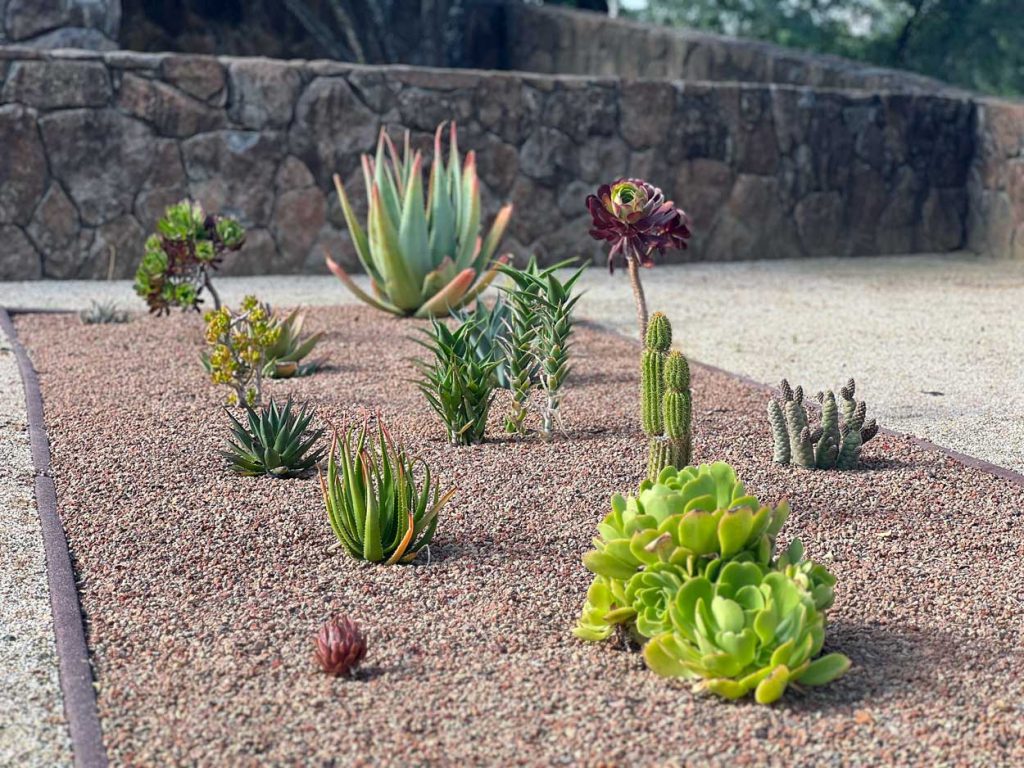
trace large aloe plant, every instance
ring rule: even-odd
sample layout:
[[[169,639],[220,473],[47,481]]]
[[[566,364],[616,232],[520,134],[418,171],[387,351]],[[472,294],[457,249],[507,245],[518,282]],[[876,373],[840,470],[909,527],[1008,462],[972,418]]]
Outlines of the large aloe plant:
[[[480,237],[481,217],[479,185],[474,152],[467,153],[464,164],[459,157],[455,124],[451,123],[448,163],[444,163],[441,144],[444,122],[435,131],[434,156],[425,199],[422,178],[422,152],[412,152],[407,131],[401,156],[386,131],[382,129],[375,156],[363,155],[362,166],[367,189],[368,215],[365,230],[356,217],[340,177],[335,173],[334,181],[347,225],[359,259],[372,284],[374,296],[363,291],[329,255],[326,264],[357,298],[382,310],[399,315],[420,317],[443,316],[471,302],[495,278],[497,265],[506,259],[493,257],[513,210],[509,203],[498,212],[486,237]]]

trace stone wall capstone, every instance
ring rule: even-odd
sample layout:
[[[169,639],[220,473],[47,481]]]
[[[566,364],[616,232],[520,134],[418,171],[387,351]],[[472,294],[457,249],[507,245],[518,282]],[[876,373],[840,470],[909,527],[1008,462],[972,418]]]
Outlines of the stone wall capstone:
[[[116,48],[121,24],[121,0],[0,0],[0,44],[18,44],[44,49],[69,48],[108,50]]]
[[[414,144],[429,150],[432,131],[441,120],[457,120],[461,149],[477,151],[486,217],[510,199],[516,206],[504,247],[521,256],[535,251],[547,262],[577,255],[601,261],[603,248],[589,238],[584,198],[600,183],[624,174],[650,179],[690,212],[694,233],[691,249],[675,259],[714,260],[825,254],[844,255],[946,251],[964,246],[970,172],[976,173],[974,127],[975,103],[952,95],[835,91],[756,84],[647,81],[401,67],[363,67],[327,61],[282,61],[123,52],[53,52],[0,48],[0,181],[0,224],[9,246],[0,255],[0,279],[104,277],[112,260],[117,277],[133,275],[144,239],[165,207],[186,195],[241,220],[250,232],[246,247],[224,266],[224,273],[321,272],[325,249],[353,266],[353,254],[330,178],[339,172],[364,209],[359,154],[373,149],[380,127],[411,131]],[[1020,179],[1005,178],[999,194],[1020,196]],[[1004,119],[1001,111],[989,110],[986,120]]]
[[[907,71],[888,69],[835,56],[810,53],[754,40],[728,37],[680,27],[648,25],[595,13],[550,6],[535,6],[513,1],[505,3],[507,62],[510,69],[545,73],[654,79],[750,82],[877,91],[956,91],[945,83]]]

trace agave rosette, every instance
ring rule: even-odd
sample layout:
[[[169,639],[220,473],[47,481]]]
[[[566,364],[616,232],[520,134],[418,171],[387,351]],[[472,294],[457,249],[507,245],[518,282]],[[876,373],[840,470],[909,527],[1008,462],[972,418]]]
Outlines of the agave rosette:
[[[228,461],[230,469],[242,475],[267,475],[280,478],[295,477],[316,464],[323,455],[323,449],[312,450],[323,434],[323,429],[308,430],[313,414],[305,405],[295,413],[290,398],[282,409],[271,399],[269,405],[255,409],[245,402],[241,403],[246,412],[246,424],[240,421],[227,411],[231,424],[232,439],[227,440],[227,449],[221,453]]]
[[[422,152],[412,152],[407,131],[401,156],[385,129],[381,132],[375,156],[363,155],[362,166],[367,193],[368,212],[366,229],[358,221],[339,175],[333,178],[341,206],[359,261],[372,282],[373,296],[362,290],[336,261],[327,256],[327,265],[355,296],[368,304],[397,315],[422,317],[443,316],[471,302],[496,277],[496,267],[507,257],[493,258],[513,210],[510,203],[500,209],[486,236],[481,237],[481,206],[475,152],[467,152],[464,164],[459,157],[455,124],[451,123],[448,161],[446,165],[442,152],[443,122],[434,133],[434,157],[425,198],[422,179]]]

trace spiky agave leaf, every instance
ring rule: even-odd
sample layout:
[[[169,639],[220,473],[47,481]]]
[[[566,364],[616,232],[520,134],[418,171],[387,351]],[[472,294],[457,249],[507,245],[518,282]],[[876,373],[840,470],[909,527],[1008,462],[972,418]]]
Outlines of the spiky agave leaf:
[[[230,421],[232,438],[227,441],[227,450],[221,453],[228,461],[231,470],[244,475],[268,475],[280,478],[294,477],[314,466],[324,456],[322,447],[310,452],[323,434],[323,429],[309,431],[309,425],[314,412],[304,405],[296,414],[290,398],[282,409],[274,400],[257,410],[243,403],[246,413],[245,425],[226,409]]]
[[[451,123],[448,162],[444,159],[441,139],[445,122],[435,131],[434,156],[424,199],[422,155],[411,150],[407,132],[402,155],[383,129],[374,156],[364,155],[362,165],[368,204],[367,227],[363,227],[356,218],[342,180],[335,174],[334,182],[356,253],[377,294],[372,296],[358,287],[344,269],[327,254],[327,266],[359,300],[394,314],[421,317],[442,316],[471,302],[494,279],[494,268],[489,269],[513,209],[510,204],[500,209],[486,235],[481,237],[480,187],[474,152],[467,153],[465,164],[460,163],[455,123]]]

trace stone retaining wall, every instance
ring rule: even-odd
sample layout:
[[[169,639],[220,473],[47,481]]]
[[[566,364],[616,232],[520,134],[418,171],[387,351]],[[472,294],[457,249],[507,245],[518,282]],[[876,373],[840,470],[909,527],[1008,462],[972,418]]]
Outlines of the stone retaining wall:
[[[970,173],[968,188],[969,194],[968,247],[974,251],[1003,257],[1024,258],[1024,104],[984,98],[977,103],[977,146]]]
[[[508,25],[506,36],[508,67],[533,72],[676,80],[681,79],[770,83],[818,87],[867,90],[875,92],[891,90],[937,92],[955,90],[942,82],[906,71],[887,69],[839,57],[804,52],[754,40],[727,37],[679,27],[662,27],[610,18],[604,15],[549,6],[539,7],[510,2],[504,7]]]
[[[505,246],[522,255],[534,250],[550,261],[578,254],[600,260],[602,247],[588,239],[584,197],[600,183],[622,173],[651,178],[693,215],[695,238],[684,258],[715,260],[824,254],[847,255],[951,250],[964,245],[969,170],[974,154],[974,104],[949,96],[807,90],[759,84],[657,82],[397,67],[369,68],[330,62],[301,62],[127,53],[43,52],[0,48],[0,144],[0,231],[7,246],[0,254],[0,278],[104,276],[113,257],[116,276],[132,275],[146,235],[165,206],[188,194],[214,209],[238,216],[250,232],[245,250],[224,271],[234,274],[321,271],[324,247],[352,263],[351,249],[329,178],[337,170],[363,199],[358,153],[372,149],[380,126],[411,129],[416,142],[426,147],[438,121],[457,119],[463,149],[477,149],[486,211],[492,213],[508,198],[517,205]]]

